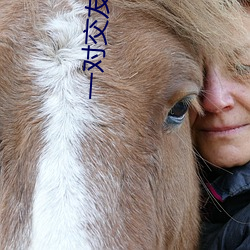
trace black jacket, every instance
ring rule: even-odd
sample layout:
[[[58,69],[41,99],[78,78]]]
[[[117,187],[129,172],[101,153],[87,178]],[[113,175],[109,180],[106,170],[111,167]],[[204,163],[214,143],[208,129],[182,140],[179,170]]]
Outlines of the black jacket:
[[[250,163],[246,164],[246,165],[225,170],[209,167],[202,168],[207,170],[202,172],[203,178],[205,185],[203,188],[203,193],[202,219],[203,220],[202,227],[200,250],[250,250]]]

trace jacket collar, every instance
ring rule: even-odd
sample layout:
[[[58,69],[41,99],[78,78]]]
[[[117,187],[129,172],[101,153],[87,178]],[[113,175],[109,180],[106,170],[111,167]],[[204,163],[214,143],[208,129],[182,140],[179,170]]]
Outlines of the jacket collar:
[[[213,178],[204,178],[205,183],[207,187],[215,198],[219,201],[222,202],[226,200],[227,198],[235,196],[250,190],[250,162],[248,162],[248,163],[242,166],[229,169],[225,170],[212,168],[209,167],[207,173],[209,176],[213,175]]]

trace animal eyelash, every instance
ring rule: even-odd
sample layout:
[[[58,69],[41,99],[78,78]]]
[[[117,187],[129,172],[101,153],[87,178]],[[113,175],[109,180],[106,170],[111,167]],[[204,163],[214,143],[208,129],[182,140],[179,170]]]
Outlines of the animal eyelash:
[[[199,102],[199,100],[198,96],[194,96],[196,97],[191,98],[188,100],[189,104],[188,103],[189,107],[190,108],[191,108],[199,114],[197,115],[203,116],[204,114],[204,112]]]

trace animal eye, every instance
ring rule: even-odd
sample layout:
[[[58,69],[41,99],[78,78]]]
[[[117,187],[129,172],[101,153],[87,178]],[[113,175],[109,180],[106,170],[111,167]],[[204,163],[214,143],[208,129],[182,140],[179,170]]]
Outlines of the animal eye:
[[[185,117],[188,110],[188,109],[190,102],[190,97],[186,97],[178,102],[173,106],[169,112],[165,121],[166,125],[178,125],[182,123]]]

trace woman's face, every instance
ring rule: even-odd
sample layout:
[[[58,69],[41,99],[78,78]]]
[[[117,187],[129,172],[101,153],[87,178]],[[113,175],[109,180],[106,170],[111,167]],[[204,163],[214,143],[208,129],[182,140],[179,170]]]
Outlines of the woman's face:
[[[206,80],[204,84],[204,91],[202,91],[201,104],[205,112],[205,116],[197,116],[191,113],[191,121],[194,121],[192,127],[192,133],[195,147],[200,152],[201,156],[213,164],[222,167],[230,167],[242,165],[250,161],[250,73],[245,77],[246,81],[243,83],[234,79],[229,79],[225,70],[215,64],[209,66],[207,70]],[[242,63],[246,65],[250,65],[250,15],[244,22],[246,28],[249,32],[249,39],[246,43],[246,53],[242,59]]]

